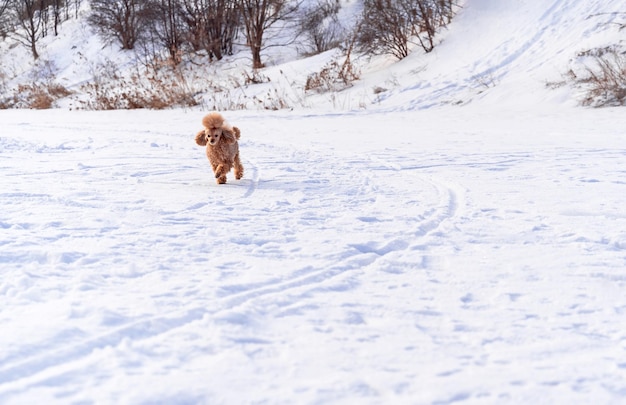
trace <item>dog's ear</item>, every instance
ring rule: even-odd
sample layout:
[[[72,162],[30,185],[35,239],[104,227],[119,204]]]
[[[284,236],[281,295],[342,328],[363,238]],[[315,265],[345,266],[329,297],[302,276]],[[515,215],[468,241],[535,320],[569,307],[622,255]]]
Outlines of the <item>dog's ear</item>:
[[[235,133],[231,130],[227,128],[222,128],[222,138],[223,136],[225,142],[229,144],[231,144],[235,143],[237,139]]]
[[[198,132],[195,137],[195,141],[198,145],[202,146],[206,146],[207,142],[207,140],[205,134],[205,130],[202,130]]]
[[[236,139],[238,140],[240,139],[240,135],[241,133],[238,127],[233,127],[233,131]]]

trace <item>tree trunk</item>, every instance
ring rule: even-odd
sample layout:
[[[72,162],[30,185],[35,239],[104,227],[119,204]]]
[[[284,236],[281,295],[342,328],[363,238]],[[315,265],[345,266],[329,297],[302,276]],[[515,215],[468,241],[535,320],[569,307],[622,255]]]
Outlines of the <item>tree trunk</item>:
[[[261,47],[257,46],[251,46],[252,56],[252,64],[253,69],[257,69],[265,67],[261,61]]]
[[[31,42],[31,51],[34,59],[37,60],[39,57],[36,47],[36,40],[33,39]]]

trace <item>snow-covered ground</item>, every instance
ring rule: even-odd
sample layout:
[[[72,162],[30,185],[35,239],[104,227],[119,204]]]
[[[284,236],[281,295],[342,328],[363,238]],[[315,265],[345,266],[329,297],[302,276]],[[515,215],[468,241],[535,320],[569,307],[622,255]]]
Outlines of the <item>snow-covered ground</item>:
[[[0,110],[0,404],[394,404],[501,403],[618,404],[626,400],[626,116],[623,108],[591,109],[577,107],[573,89],[547,90],[545,83],[561,76],[579,50],[619,41],[624,33],[587,15],[626,10],[626,1],[523,1],[469,0],[434,53],[414,56],[380,71],[365,74],[362,82],[341,96],[355,107],[364,90],[387,82],[390,90],[362,111],[329,111],[330,105],[291,111],[230,111],[223,114],[242,130],[241,152],[246,171],[244,179],[217,186],[203,152],[192,140],[205,110],[87,112],[62,110]]]

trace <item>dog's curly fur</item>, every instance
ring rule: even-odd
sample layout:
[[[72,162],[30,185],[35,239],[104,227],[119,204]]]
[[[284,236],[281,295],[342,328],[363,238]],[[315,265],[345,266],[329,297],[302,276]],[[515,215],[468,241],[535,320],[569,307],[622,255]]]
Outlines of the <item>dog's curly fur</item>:
[[[233,167],[236,180],[242,179],[244,172],[244,168],[240,160],[238,140],[240,139],[240,130],[236,127],[231,126],[219,112],[212,112],[203,117],[202,122],[204,129],[198,132],[195,138],[195,142],[201,146],[206,146],[206,153],[216,178],[217,184],[222,184],[226,183],[227,179],[226,175]]]

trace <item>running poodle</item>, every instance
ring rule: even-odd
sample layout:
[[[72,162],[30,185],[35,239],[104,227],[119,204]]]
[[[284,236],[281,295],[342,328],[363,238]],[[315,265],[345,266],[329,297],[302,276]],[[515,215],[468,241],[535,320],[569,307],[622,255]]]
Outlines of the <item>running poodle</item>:
[[[206,154],[214,172],[217,184],[222,184],[226,183],[227,179],[226,175],[233,167],[236,180],[243,178],[244,168],[240,160],[238,140],[240,137],[240,130],[228,124],[220,113],[216,112],[211,112],[202,119],[204,129],[197,133],[195,140],[198,145],[202,146],[206,146]]]

